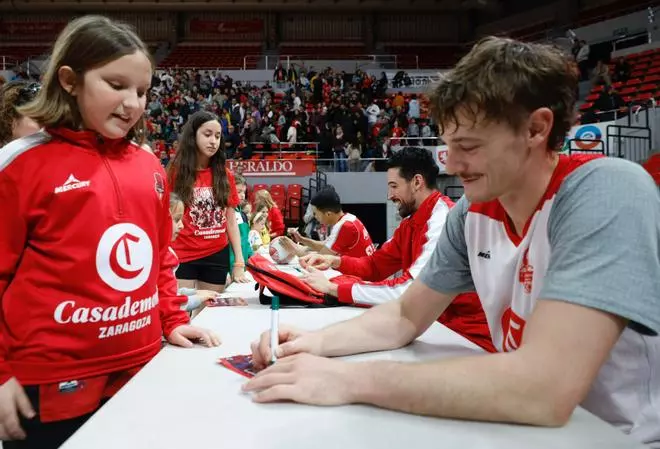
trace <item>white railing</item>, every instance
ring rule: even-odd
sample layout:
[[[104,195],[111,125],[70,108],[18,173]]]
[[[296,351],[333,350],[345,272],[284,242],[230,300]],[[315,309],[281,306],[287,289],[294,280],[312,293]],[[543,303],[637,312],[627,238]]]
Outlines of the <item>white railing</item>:
[[[19,64],[19,60],[6,56],[0,56],[0,70],[9,70]]]
[[[246,55],[243,59],[243,69],[246,70],[250,67],[259,66],[262,61],[264,66],[259,69],[274,70],[281,63],[287,70],[292,64],[296,65],[299,61],[313,61],[317,60],[326,61],[357,61],[366,62],[372,64],[382,64],[383,68],[392,69],[398,68],[398,55],[355,54],[321,54],[317,55]],[[416,56],[417,66],[418,64],[418,57]]]

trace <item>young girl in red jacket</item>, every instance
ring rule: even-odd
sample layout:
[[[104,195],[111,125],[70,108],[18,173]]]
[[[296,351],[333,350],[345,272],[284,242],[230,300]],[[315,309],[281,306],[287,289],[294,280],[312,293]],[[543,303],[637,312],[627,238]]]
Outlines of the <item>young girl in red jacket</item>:
[[[280,209],[277,205],[268,191],[264,189],[255,192],[255,213],[264,210],[267,214],[268,229],[270,233],[270,237],[273,238],[284,235],[285,227],[283,215]]]
[[[130,141],[141,136],[139,129],[154,67],[144,44],[129,26],[98,16],[85,16],[69,23],[55,43],[41,89],[34,100],[17,111],[44,126],[45,130],[13,141],[0,151],[0,202],[11,212],[0,221],[0,433],[5,448],[57,448],[160,350],[163,335],[173,344],[190,347],[195,339],[216,346],[219,340],[212,333],[189,325],[189,317],[182,309],[172,268],[166,261],[172,232],[166,176],[156,157]]]
[[[217,117],[212,112],[200,111],[192,115],[184,126],[180,138],[179,150],[169,168],[169,178],[172,189],[184,202],[183,227],[177,239],[171,244],[179,258],[180,264],[176,272],[180,288],[188,288],[223,292],[229,269],[229,245],[231,245],[235,255],[232,277],[235,281],[246,282],[245,265],[241,249],[240,235],[234,211],[239,202],[233,175],[225,166],[226,157],[222,145],[222,129]]]

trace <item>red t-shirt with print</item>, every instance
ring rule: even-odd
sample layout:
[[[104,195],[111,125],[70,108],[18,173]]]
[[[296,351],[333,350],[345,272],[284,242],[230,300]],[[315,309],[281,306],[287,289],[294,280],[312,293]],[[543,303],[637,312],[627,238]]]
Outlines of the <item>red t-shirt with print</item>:
[[[193,191],[192,204],[185,206],[183,218],[184,226],[179,235],[172,245],[178,256],[181,263],[199,259],[215,253],[226,247],[228,243],[226,208],[218,207],[213,194],[211,168],[197,171],[197,177]],[[228,203],[227,208],[235,208],[240,205],[233,174],[226,169],[229,187]]]

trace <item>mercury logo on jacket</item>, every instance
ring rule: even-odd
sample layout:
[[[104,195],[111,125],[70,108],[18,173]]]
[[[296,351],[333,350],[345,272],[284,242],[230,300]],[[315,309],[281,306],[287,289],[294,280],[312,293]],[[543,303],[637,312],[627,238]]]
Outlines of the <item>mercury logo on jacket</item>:
[[[0,296],[3,312],[0,318],[0,347],[7,348],[0,356],[0,384],[15,375],[22,384],[42,384],[83,378],[123,370],[146,363],[160,350],[162,334],[168,335],[174,328],[189,321],[188,315],[180,309],[182,298],[177,296],[176,281],[166,259],[171,235],[168,197],[156,180],[165,178],[162,167],[154,156],[126,140],[105,140],[92,132],[50,129],[11,143],[0,151],[0,201],[8,214],[0,223]]]

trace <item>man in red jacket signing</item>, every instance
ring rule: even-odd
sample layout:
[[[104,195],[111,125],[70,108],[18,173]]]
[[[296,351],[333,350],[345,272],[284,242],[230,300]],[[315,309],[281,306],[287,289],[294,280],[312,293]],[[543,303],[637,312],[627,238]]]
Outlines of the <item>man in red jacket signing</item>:
[[[388,161],[388,199],[396,205],[402,220],[392,237],[370,256],[358,257],[312,254],[300,258],[301,266],[310,271],[302,279],[318,291],[335,296],[342,303],[370,307],[399,298],[419,274],[429,259],[443,230],[446,218],[453,202],[437,190],[436,184],[438,168],[430,152],[422,148],[407,147],[396,153]],[[478,296],[474,293],[459,295],[439,318],[440,322],[488,351],[494,351],[487,321]],[[344,274],[358,277],[363,280],[350,283],[334,284],[318,271],[332,268]]]

